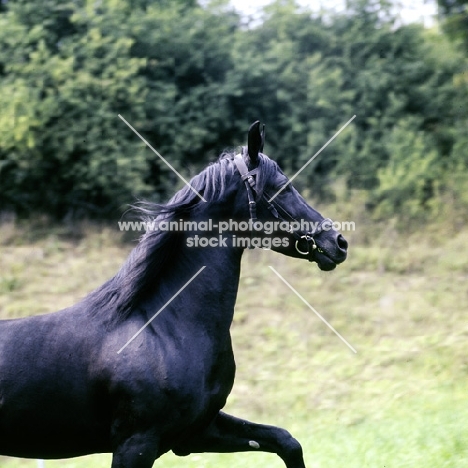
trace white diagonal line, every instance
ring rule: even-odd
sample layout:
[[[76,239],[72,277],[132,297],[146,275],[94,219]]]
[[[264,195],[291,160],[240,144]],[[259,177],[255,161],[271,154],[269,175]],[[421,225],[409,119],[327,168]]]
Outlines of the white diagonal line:
[[[288,182],[274,195],[270,198],[269,202],[271,202],[291,183],[321,152],[340,134],[356,117],[356,115],[354,115],[331,139],[324,145],[303,165],[301,169],[298,170],[294,176],[290,178]]]
[[[309,308],[329,327],[354,353],[357,353],[356,349],[328,322],[325,318],[323,318],[321,314],[315,310],[299,292],[279,273],[271,266],[268,267],[290,288]]]
[[[183,287],[178,290],[151,318],[145,324],[138,332],[133,335],[133,337],[129,339],[125,345],[116,353],[119,354],[139,335],[158,315],[178,296],[207,266],[203,266],[189,281],[185,283]]]
[[[191,189],[194,193],[200,197],[200,199],[206,202],[206,200],[180,173],[160,154],[157,150],[153,148],[149,142],[142,137],[139,133],[132,125],[128,123],[124,117],[118,114],[119,118],[143,141],[170,169]]]

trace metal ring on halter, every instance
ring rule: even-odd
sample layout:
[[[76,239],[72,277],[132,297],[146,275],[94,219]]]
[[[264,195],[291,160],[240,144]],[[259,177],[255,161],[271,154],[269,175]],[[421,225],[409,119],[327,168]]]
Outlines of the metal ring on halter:
[[[304,239],[307,241],[307,245],[309,246],[308,242],[311,241],[312,241],[313,245],[312,246],[312,250],[314,250],[318,247],[317,246],[313,237],[308,235],[305,235],[301,236],[301,239]],[[306,252],[300,250],[298,246],[298,244],[300,239],[298,239],[297,241],[296,239],[295,245],[296,251],[302,255],[308,255],[310,252],[309,248]]]

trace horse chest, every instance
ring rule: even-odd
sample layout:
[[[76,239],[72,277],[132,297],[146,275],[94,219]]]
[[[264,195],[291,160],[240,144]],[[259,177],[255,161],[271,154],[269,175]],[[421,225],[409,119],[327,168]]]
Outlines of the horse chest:
[[[126,394],[125,413],[131,407],[130,413],[134,416],[166,421],[168,426],[183,426],[192,424],[209,414],[214,414],[224,406],[234,383],[235,365],[230,340],[220,344],[203,340],[187,343],[171,340],[166,343],[162,340],[155,340],[150,344],[144,345],[134,352],[130,352],[113,373],[113,377],[118,379],[113,386],[115,393],[119,395]]]
[[[206,353],[197,354],[193,352],[181,353],[168,371],[167,380],[171,393],[179,396],[188,402],[193,403],[202,407],[209,406],[218,406],[218,410],[224,405],[233,385],[235,373],[235,364],[231,347],[227,348],[214,354]]]

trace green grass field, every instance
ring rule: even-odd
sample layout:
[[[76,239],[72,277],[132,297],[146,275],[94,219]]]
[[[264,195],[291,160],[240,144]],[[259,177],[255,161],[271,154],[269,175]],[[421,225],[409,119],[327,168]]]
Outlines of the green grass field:
[[[303,444],[307,468],[468,467],[468,397],[466,384],[468,375],[468,287],[468,229],[434,228],[403,235],[389,228],[366,226],[364,237],[358,222],[358,231],[346,235],[350,242],[349,259],[333,272],[321,272],[314,264],[286,258],[269,251],[246,251],[232,332],[238,368],[235,386],[226,411],[251,420],[283,426],[291,431]],[[70,305],[116,272],[131,248],[111,228],[79,227],[86,235],[70,237],[69,230],[16,227],[13,223],[4,223],[0,228],[0,318],[16,317],[47,312]],[[249,453],[227,455],[197,454],[182,459],[167,453],[155,465],[164,468],[188,467],[207,468],[283,467],[281,460],[271,454]],[[110,455],[98,455],[71,460],[46,461],[46,468],[97,468],[110,466]],[[358,351],[356,355],[270,270],[270,265],[286,278],[333,327]],[[0,457],[1,468],[35,468],[36,461]]]

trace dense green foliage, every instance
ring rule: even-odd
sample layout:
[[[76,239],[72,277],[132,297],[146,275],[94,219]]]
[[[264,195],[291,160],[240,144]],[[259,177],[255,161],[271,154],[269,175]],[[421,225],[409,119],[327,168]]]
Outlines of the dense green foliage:
[[[451,37],[456,40],[460,40],[463,45],[464,45],[468,51],[468,0],[438,0],[439,9],[439,13],[443,20],[443,25],[445,30],[449,35]]]
[[[226,147],[243,143],[248,123],[258,118],[267,123],[267,153],[276,158],[289,175],[300,169],[354,114],[358,117],[296,180],[301,189],[308,187],[318,196],[333,196],[333,180],[345,180],[347,189],[366,189],[369,205],[379,217],[403,212],[411,216],[426,216],[438,212],[442,203],[468,204],[462,188],[468,181],[468,138],[466,134],[468,99],[467,60],[465,52],[442,33],[414,25],[398,26],[386,0],[352,0],[344,14],[320,16],[298,7],[293,1],[279,0],[265,10],[263,22],[248,25],[221,0],[201,7],[196,1],[165,0],[43,1],[11,0],[0,5],[0,128],[0,210],[49,213],[55,216],[116,216],[120,207],[138,197],[165,199],[180,180],[118,117],[119,113],[185,176],[190,177]]]

